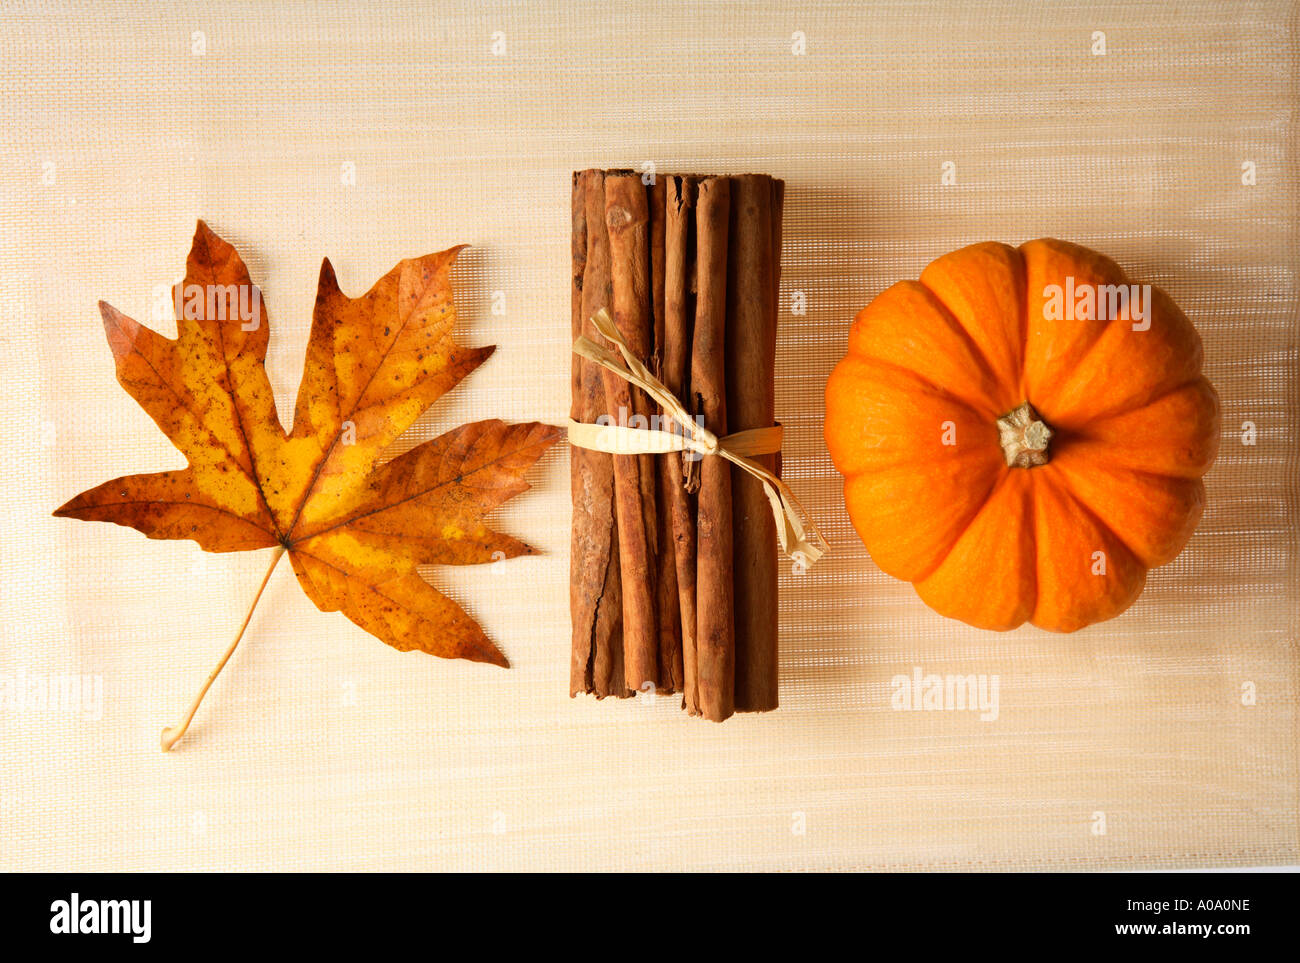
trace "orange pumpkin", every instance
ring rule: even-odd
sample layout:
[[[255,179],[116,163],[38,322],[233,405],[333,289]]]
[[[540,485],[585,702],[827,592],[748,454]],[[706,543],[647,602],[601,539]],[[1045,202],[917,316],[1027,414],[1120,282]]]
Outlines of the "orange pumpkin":
[[[1006,631],[1027,621],[1051,631],[1071,631],[1120,614],[1141,594],[1147,571],[1177,556],[1198,523],[1206,495],[1201,478],[1218,454],[1219,397],[1203,375],[1200,336],[1176,304],[1159,288],[1132,284],[1114,261],[1083,247],[1045,238],[1014,248],[998,243],[977,244],[945,255],[927,266],[918,282],[903,281],[887,289],[855,318],[846,352],[827,382],[825,437],[831,457],[844,478],[847,512],[875,562],[887,573],[909,582],[933,610],[978,627]]]

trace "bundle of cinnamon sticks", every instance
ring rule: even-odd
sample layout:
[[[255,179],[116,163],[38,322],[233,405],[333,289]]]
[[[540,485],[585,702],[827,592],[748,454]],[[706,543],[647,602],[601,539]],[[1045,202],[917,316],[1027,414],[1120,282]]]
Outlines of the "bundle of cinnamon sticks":
[[[758,480],[719,457],[686,453],[612,454],[572,447],[571,694],[628,697],[638,692],[681,693],[686,711],[718,722],[741,712],[776,709],[778,682],[777,535],[771,508]],[[606,307],[631,350],[704,426],[717,435],[774,424],[776,329],[784,183],[765,175],[716,176],[660,175],[647,185],[638,172],[587,170],[573,175],[572,335],[601,340],[589,319]],[[668,429],[663,413],[641,389],[575,354],[572,373],[572,420]],[[755,457],[775,472],[779,454]]]

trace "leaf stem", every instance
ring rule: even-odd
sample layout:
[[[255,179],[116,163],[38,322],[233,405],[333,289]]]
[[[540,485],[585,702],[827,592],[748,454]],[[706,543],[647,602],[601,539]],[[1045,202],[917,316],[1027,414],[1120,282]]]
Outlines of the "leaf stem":
[[[183,738],[208,690],[233,654],[240,642],[263,592],[272,574],[286,549],[281,545],[275,549],[271,562],[262,580],[234,639],[199,691],[182,722],[177,726],[163,728],[160,743],[162,751],[168,751]]]

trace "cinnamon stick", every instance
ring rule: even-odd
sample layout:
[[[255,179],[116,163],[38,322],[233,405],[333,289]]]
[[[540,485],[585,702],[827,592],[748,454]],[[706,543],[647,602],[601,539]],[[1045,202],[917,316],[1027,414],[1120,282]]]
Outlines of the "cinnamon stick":
[[[773,180],[772,208],[773,268],[771,279],[775,309],[775,317],[779,318],[780,308],[780,270],[783,245],[783,219],[785,184],[784,180]],[[772,457],[775,464],[775,474],[782,478],[782,452],[778,451]],[[773,365],[773,388],[775,381],[775,365]]]
[[[726,337],[726,369],[727,429],[732,432],[771,426],[775,419],[775,365],[780,229],[779,197],[784,185],[766,175],[744,175],[731,178]],[[775,523],[761,482],[736,466],[731,466],[736,667],[735,700],[737,711],[768,711],[778,705],[778,545]],[[755,456],[769,470],[776,471],[775,455]]]
[[[639,691],[659,687],[658,576],[655,463],[653,454],[613,455],[618,540],[623,596],[624,681],[629,689]],[[605,176],[605,223],[609,237],[612,295],[609,309],[617,328],[639,360],[647,363],[652,349],[653,331],[648,197],[639,175],[618,173]],[[644,392],[607,370],[604,375],[607,412],[615,421],[642,428],[650,427],[651,404]]]
[[[695,306],[694,287],[695,256],[694,233],[696,183],[693,178],[673,176],[667,179],[665,231],[665,269],[663,383],[674,396],[689,403],[689,379]],[[669,455],[663,457],[660,474],[667,491],[672,537],[671,544],[675,567],[681,630],[683,705],[693,714],[699,714],[698,675],[696,652],[696,522],[694,499],[685,486],[685,465],[696,463],[690,455]]]
[[[697,504],[696,647],[698,709],[688,708],[713,721],[723,721],[734,713],[735,664],[732,567],[732,507],[730,465],[720,457],[706,457],[699,463],[700,485]],[[697,296],[691,360],[691,392],[696,412],[703,415],[705,426],[720,437],[728,432],[725,379],[725,342],[730,184],[726,178],[704,178],[699,182],[696,217],[697,233]]]
[[[622,648],[622,592],[615,520],[613,460],[611,455],[574,446],[571,450],[573,510],[570,585],[572,632],[570,693],[588,692],[598,697],[631,695],[624,683]],[[572,334],[598,337],[589,320],[594,312],[610,302],[609,248],[605,224],[604,175],[599,171],[584,171],[574,176],[572,206],[573,236]],[[599,367],[574,355],[571,416],[577,421],[592,421],[605,411],[605,391]]]
[[[657,622],[659,641],[659,692],[665,694],[682,691],[683,681],[682,620],[675,554],[672,516],[673,486],[680,487],[680,480],[674,481],[675,470],[680,464],[680,456],[666,454],[655,456],[657,576]],[[662,381],[666,347],[665,287],[666,281],[666,181],[657,177],[649,189],[653,347],[650,360],[651,369]],[[667,428],[666,422],[656,427]]]
[[[649,187],[649,205],[651,260],[652,313],[653,323],[652,371],[658,376],[662,371],[665,344],[666,216],[667,181],[657,177]]]

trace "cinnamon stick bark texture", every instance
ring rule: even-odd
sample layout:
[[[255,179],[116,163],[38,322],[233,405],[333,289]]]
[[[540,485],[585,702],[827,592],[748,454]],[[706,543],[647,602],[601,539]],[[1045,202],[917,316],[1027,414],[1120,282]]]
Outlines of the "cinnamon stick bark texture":
[[[773,249],[773,275],[771,281],[773,293],[773,303],[775,307],[774,321],[779,318],[780,304],[780,292],[779,287],[781,258],[783,246],[783,220],[785,185],[783,180],[773,179],[773,188],[772,239]],[[775,474],[782,478],[782,453],[779,451],[772,456],[775,464]],[[773,369],[773,381],[775,381],[775,373]]]
[[[666,179],[667,187],[665,229],[665,269],[663,383],[674,396],[690,404],[689,378],[695,307],[695,269],[694,232],[696,183],[693,178],[673,176]],[[684,455],[663,455],[661,477],[667,490],[681,629],[683,705],[694,714],[699,714],[696,649],[696,532],[695,499],[686,486],[686,465],[696,464]]]
[[[734,713],[735,665],[732,565],[732,506],[730,464],[718,457],[705,457],[700,463],[700,487],[697,500],[696,651],[698,706],[686,708],[713,721],[723,721]],[[725,178],[703,178],[699,183],[696,214],[697,236],[697,290],[691,366],[691,394],[695,412],[703,416],[705,426],[720,437],[728,433],[725,378],[725,359],[727,306],[728,230],[731,182]]]
[[[661,377],[665,344],[666,216],[667,181],[657,177],[649,190],[649,199],[653,333],[652,372]]]
[[[659,637],[658,691],[662,694],[681,692],[683,684],[682,615],[680,605],[680,589],[677,577],[672,516],[673,488],[680,486],[673,473],[680,463],[679,456],[672,454],[655,456],[657,575],[657,625]],[[665,296],[666,274],[666,181],[658,177],[649,189],[653,347],[650,362],[651,372],[663,380],[666,346],[666,313]],[[657,427],[668,428],[665,420]]]
[[[728,290],[726,324],[726,397],[727,429],[732,432],[771,426],[775,420],[775,362],[778,303],[780,214],[784,184],[763,174],[732,177],[728,250]],[[778,544],[775,523],[761,481],[731,465],[735,631],[735,704],[737,711],[768,711],[778,705]],[[776,471],[775,454],[754,458],[770,470]]]
[[[580,172],[573,172],[571,191],[571,248],[572,270],[571,301],[571,333],[575,339],[581,335],[583,326],[582,307],[582,292],[587,256],[587,236],[585,202],[584,175]],[[571,356],[571,417],[580,418],[583,360],[577,353]]]
[[[575,447],[571,451],[573,508],[570,587],[572,631],[570,693],[625,697],[631,694],[625,685],[622,646],[623,607],[614,504],[613,456]],[[610,304],[611,291],[608,238],[605,229],[604,174],[599,171],[585,171],[575,176],[573,187],[573,334],[599,337],[589,319],[600,308]],[[575,356],[571,416],[577,421],[593,421],[606,411],[603,379],[599,367]]]
[[[660,688],[658,610],[658,530],[656,516],[656,472],[654,456],[649,454],[613,455],[618,537],[624,609],[624,666],[626,687],[638,692]],[[605,180],[605,221],[609,239],[612,291],[611,314],[618,329],[640,361],[649,363],[653,347],[652,281],[649,204],[646,188],[637,174],[607,174]],[[646,394],[611,372],[604,372],[608,416],[632,427],[650,428],[650,416],[657,413]]]

